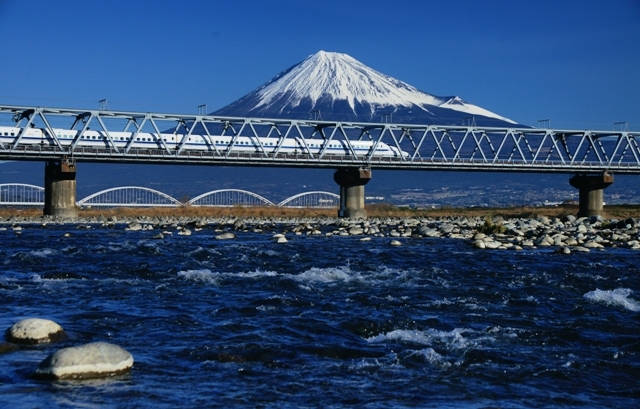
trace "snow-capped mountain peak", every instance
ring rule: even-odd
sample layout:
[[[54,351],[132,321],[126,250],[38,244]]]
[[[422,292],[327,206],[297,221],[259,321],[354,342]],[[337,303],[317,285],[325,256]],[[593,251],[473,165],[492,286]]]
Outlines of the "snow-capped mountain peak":
[[[239,100],[215,112],[218,115],[230,115],[272,117],[307,118],[310,111],[320,111],[324,120],[350,120],[367,122],[378,121],[381,115],[393,115],[394,122],[399,121],[411,123],[459,123],[462,117],[477,116],[485,117],[494,122],[516,123],[515,122],[472,104],[467,103],[458,97],[437,97],[422,91],[406,83],[372,69],[347,54],[332,52],[320,51],[311,55],[300,63],[282,72],[270,81]]]
[[[319,51],[274,80],[259,89],[261,100],[258,106],[268,106],[276,101],[283,95],[288,95],[288,103],[292,105],[299,105],[305,98],[310,98],[313,104],[322,98],[330,97],[335,100],[346,100],[355,112],[357,102],[364,101],[382,106],[399,105],[408,107],[412,104],[440,105],[444,100],[421,92],[408,84],[385,75],[368,67],[346,54],[331,52]]]

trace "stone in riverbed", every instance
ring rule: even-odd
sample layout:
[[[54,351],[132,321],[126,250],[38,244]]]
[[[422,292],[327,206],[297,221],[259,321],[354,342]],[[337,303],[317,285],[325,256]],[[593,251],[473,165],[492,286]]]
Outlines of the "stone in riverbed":
[[[35,344],[53,342],[66,339],[66,334],[61,326],[51,320],[36,318],[31,318],[20,321],[7,330],[6,335],[7,341],[22,344]]]
[[[132,231],[141,231],[143,228],[141,224],[139,223],[134,222],[134,223],[129,224],[127,228],[125,228],[125,230]]]
[[[573,248],[574,253],[575,252],[589,252],[591,251],[587,248],[582,246],[577,246]]]
[[[481,239],[477,239],[479,240],[475,240],[473,246],[478,249],[485,249],[486,247],[485,242]]]
[[[116,345],[103,342],[96,342],[74,347],[64,348],[56,352],[49,356],[41,363],[36,371],[36,376],[47,378],[60,379],[81,379],[112,376],[124,373],[129,371],[133,365],[133,357],[129,352]]]
[[[235,239],[236,237],[237,236],[233,233],[229,232],[225,232],[215,236],[215,239],[218,240],[222,240]]]
[[[503,244],[501,242],[497,241],[485,241],[484,244],[485,244],[485,248],[490,249],[496,249],[500,248]]]
[[[583,247],[590,249],[592,248],[601,249],[599,248],[604,248],[604,246],[594,241],[590,241],[583,244]]]

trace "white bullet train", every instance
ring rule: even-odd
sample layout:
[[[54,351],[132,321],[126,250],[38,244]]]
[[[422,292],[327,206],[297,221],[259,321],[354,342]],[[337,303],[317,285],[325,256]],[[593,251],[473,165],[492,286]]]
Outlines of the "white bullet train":
[[[278,138],[273,138],[238,136],[233,142],[233,136],[211,136],[175,134],[164,134],[140,133],[135,136],[135,140],[131,140],[134,134],[130,132],[109,132],[110,137],[117,148],[124,148],[131,142],[130,148],[139,149],[164,149],[163,142],[169,149],[177,149],[186,137],[182,150],[213,151],[247,153],[271,153],[276,152],[284,154],[318,154],[327,144],[324,154],[331,155],[351,156],[352,154],[346,142],[342,140],[327,141],[319,139],[305,139],[298,137],[292,137],[286,138],[278,149]],[[47,129],[33,128],[27,128],[19,143],[27,145],[41,144],[51,146],[57,145]],[[76,146],[81,147],[107,148],[111,146],[106,133],[102,131],[86,130]],[[376,147],[372,157],[409,157],[408,153],[380,141]],[[13,144],[22,128],[0,126],[0,141],[4,144]],[[349,141],[357,156],[368,156],[376,143],[372,141]],[[53,129],[58,140],[62,146],[69,146],[80,131],[75,130]]]

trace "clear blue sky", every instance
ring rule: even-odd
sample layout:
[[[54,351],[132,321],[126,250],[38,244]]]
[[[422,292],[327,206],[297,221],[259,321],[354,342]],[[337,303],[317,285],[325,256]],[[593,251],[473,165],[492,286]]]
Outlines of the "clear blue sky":
[[[611,129],[616,121],[627,121],[631,129],[640,132],[640,0],[578,1],[460,0],[438,1],[339,1],[265,0],[185,1],[0,0],[0,79],[0,104],[97,108],[99,99],[108,98],[110,109],[186,113],[197,113],[197,105],[206,104],[210,112],[230,103],[318,50],[345,52],[369,66],[438,96],[458,95],[465,100],[525,124],[536,125],[538,119],[550,119],[552,127]]]

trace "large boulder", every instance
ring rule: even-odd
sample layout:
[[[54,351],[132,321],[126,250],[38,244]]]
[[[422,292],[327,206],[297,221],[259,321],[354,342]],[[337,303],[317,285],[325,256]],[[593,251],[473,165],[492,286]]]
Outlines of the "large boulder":
[[[34,344],[54,342],[66,339],[66,334],[61,326],[51,320],[36,318],[29,318],[18,322],[6,331],[6,337],[7,341],[20,344]]]
[[[96,342],[74,347],[64,348],[50,355],[41,363],[36,371],[36,376],[40,377],[56,379],[82,379],[112,376],[128,372],[133,365],[133,357],[129,352],[116,345],[103,342]]]

